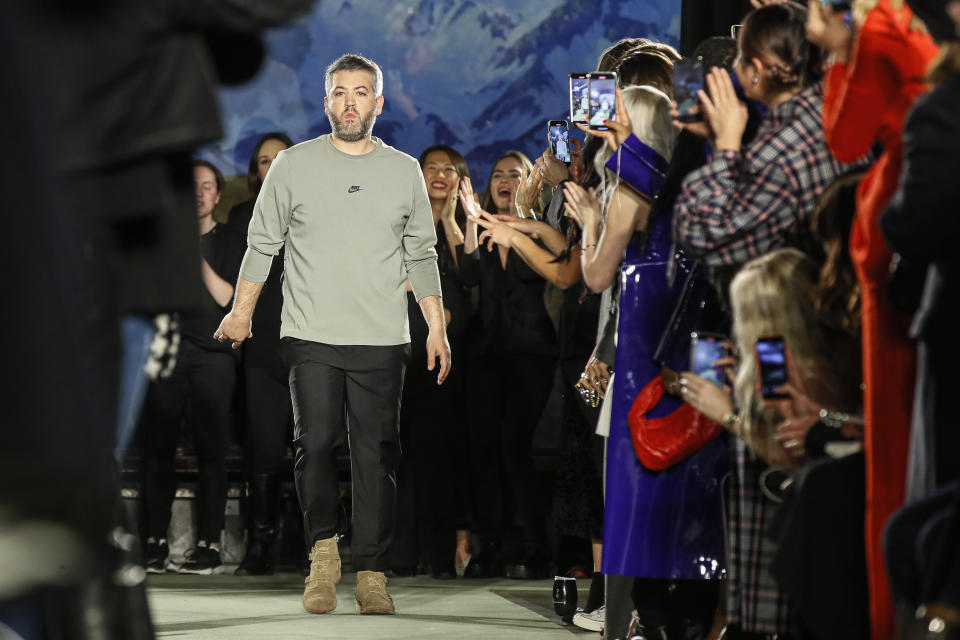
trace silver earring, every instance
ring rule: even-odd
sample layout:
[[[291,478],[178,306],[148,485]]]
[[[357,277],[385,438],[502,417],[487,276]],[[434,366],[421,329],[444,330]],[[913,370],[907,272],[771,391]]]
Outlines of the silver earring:
[[[758,84],[759,80],[759,79],[758,75],[754,75],[754,76],[752,79],[752,84],[754,85]]]

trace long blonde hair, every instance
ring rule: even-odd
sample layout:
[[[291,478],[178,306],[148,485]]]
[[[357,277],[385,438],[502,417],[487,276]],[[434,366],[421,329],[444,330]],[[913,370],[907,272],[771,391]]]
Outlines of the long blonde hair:
[[[622,99],[630,120],[634,135],[669,162],[676,146],[677,130],[673,127],[670,113],[671,105],[670,98],[662,91],[650,85],[638,85],[622,88]],[[604,196],[604,211],[607,201],[619,182],[619,176],[606,169],[606,164],[613,153],[605,142],[594,158],[594,168],[601,177],[600,193]]]
[[[813,293],[818,280],[818,266],[799,250],[789,248],[777,250],[747,263],[729,285],[735,334],[741,359],[735,384],[735,394],[742,412],[743,439],[755,452],[773,464],[783,461],[783,451],[773,438],[774,428],[783,418],[775,409],[765,406],[758,386],[759,372],[755,354],[757,338],[774,335],[782,336],[796,364],[808,397],[833,409],[856,411],[858,407],[849,405],[850,385],[860,381],[843,380],[842,367],[837,367],[830,361],[846,351],[836,349],[815,309]]]

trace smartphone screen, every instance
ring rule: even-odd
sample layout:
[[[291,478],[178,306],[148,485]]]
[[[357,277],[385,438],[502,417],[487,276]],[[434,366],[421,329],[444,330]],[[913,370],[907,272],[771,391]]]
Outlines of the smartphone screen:
[[[589,86],[587,73],[574,72],[569,74],[570,122],[587,124],[589,116],[590,106]]]
[[[616,114],[616,73],[611,73],[588,73],[590,102],[589,125],[590,129],[603,130],[609,129],[603,123],[608,120],[614,122]]]
[[[780,393],[776,390],[788,381],[784,342],[782,337],[778,336],[758,338],[756,345],[756,353],[760,375],[762,397],[770,399],[787,398],[786,394]]]
[[[678,118],[679,122],[692,122],[702,119],[702,115],[691,113],[691,109],[699,103],[697,92],[704,88],[704,74],[701,60],[692,58],[686,58],[674,64],[674,86],[675,100],[677,104]]]
[[[549,147],[552,154],[559,160],[565,163],[569,164],[571,160],[570,156],[568,135],[569,131],[567,122],[563,120],[553,120],[548,122],[548,129]]]
[[[694,332],[691,336],[690,371],[699,376],[717,385],[722,387],[725,381],[723,368],[715,366],[714,363],[727,355],[727,350],[724,344],[725,337],[717,334]]]

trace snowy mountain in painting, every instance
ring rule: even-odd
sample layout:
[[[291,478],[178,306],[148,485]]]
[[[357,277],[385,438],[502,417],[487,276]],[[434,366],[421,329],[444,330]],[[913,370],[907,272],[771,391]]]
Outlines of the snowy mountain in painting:
[[[379,62],[385,74],[385,108],[374,129],[374,134],[415,157],[429,144],[448,143],[466,155],[472,171],[482,185],[493,160],[507,149],[519,149],[534,157],[546,147],[546,121],[567,116],[567,72],[593,70],[600,52],[613,41],[626,36],[646,36],[677,45],[679,34],[680,0],[529,0],[519,8],[505,0],[322,0],[307,19],[268,34],[268,59],[257,78],[245,87],[222,90],[221,101],[226,127],[224,140],[205,149],[203,155],[229,172],[244,173],[251,148],[260,135],[270,130],[286,130],[294,140],[304,140],[330,131],[323,109],[325,65],[345,52],[358,52]]]

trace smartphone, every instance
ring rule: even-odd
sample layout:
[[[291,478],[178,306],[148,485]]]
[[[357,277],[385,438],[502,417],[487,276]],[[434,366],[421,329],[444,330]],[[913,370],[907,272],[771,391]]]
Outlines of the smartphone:
[[[589,128],[595,130],[607,130],[610,128],[604,125],[604,121],[615,121],[616,115],[616,97],[617,75],[611,71],[604,73],[587,73],[590,101]]]
[[[586,72],[574,72],[569,74],[570,122],[587,124],[589,117],[590,105],[589,84]]]
[[[789,398],[787,394],[779,393],[777,389],[788,382],[788,377],[784,341],[781,336],[766,336],[758,339],[756,343],[756,354],[760,378],[762,396],[767,399],[778,399]]]
[[[704,72],[701,60],[697,58],[685,58],[674,65],[674,91],[678,114],[677,120],[681,122],[694,122],[702,119],[702,115],[698,113],[691,113],[693,107],[699,103],[698,91],[704,88]]]
[[[699,376],[721,387],[725,384],[725,377],[723,367],[718,367],[714,363],[718,360],[727,356],[728,352],[724,342],[727,338],[719,334],[700,332],[692,332],[691,336],[690,371]]]
[[[568,123],[564,120],[552,120],[548,122],[548,131],[549,147],[552,154],[559,160],[569,165],[571,161],[568,136],[569,132]]]

